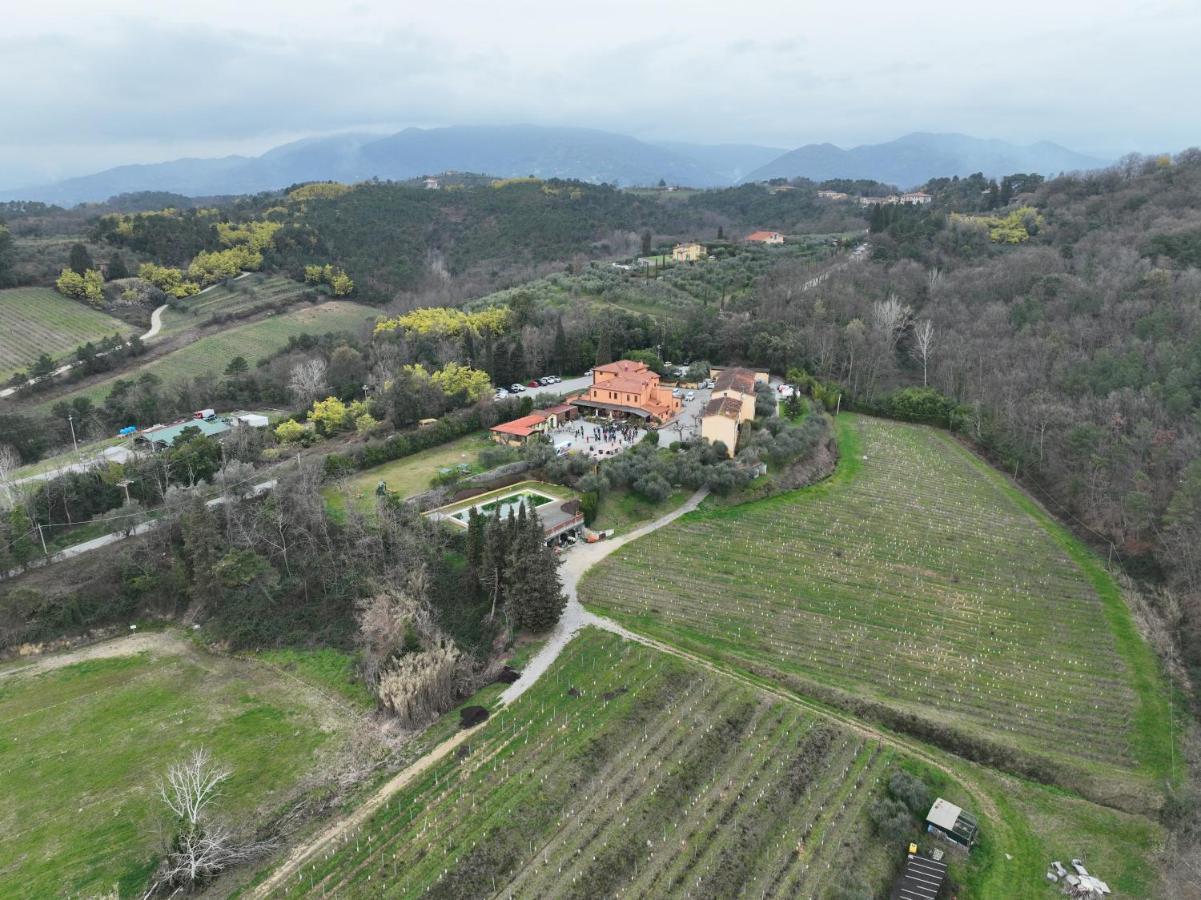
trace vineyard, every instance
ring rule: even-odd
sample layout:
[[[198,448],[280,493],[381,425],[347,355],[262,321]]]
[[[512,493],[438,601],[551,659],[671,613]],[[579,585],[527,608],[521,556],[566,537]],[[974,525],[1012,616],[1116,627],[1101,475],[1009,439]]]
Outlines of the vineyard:
[[[834,725],[809,712],[656,651],[588,628],[572,641],[551,670],[512,705],[499,711],[453,753],[394,796],[357,830],[343,833],[335,851],[319,854],[279,888],[289,896],[506,897],[690,896],[703,897],[821,896],[851,870],[881,888],[889,870],[888,850],[871,837],[865,806],[880,793],[897,756],[893,750]]]
[[[45,353],[56,359],[68,354],[81,344],[117,334],[126,335],[134,330],[129,325],[102,312],[65,297],[50,288],[40,287],[24,287],[0,290],[0,380],[6,379],[15,372],[28,366]]]
[[[1137,636],[1115,586],[1086,553],[1004,480],[946,437],[931,429],[852,417],[842,430],[843,461],[834,479],[813,489],[739,507],[703,510],[621,549],[587,575],[579,592],[585,604],[649,635],[948,746],[975,741],[990,763],[1009,751],[1024,754],[1078,787],[1076,775],[1094,792],[1142,791],[1141,774],[1166,772],[1170,748],[1168,707],[1149,651]]]
[[[280,308],[299,301],[303,295],[312,291],[310,287],[283,276],[251,274],[226,284],[218,284],[183,302],[181,309],[168,308],[163,315],[163,334],[169,334],[209,322],[215,318],[243,316],[269,307]]]
[[[306,333],[315,335],[327,332],[362,329],[376,317],[376,311],[356,303],[333,301],[296,310],[233,328],[200,339],[144,365],[85,389],[43,403],[34,408],[44,412],[60,400],[86,396],[101,404],[117,378],[134,379],[145,373],[152,373],[168,384],[176,380],[204,375],[220,376],[234,356],[243,356],[252,366],[259,359],[287,345],[288,339]]]

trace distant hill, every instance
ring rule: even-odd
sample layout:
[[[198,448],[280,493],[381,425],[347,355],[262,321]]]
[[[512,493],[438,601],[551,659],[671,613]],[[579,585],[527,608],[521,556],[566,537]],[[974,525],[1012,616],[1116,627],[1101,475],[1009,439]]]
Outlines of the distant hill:
[[[480,172],[500,177],[533,175],[544,178],[573,178],[590,182],[623,185],[670,183],[702,187],[728,185],[737,179],[712,171],[695,157],[618,134],[593,129],[516,126],[460,126],[431,129],[410,128],[389,136],[346,134],[302,140],[277,147],[258,157],[230,156],[217,159],[184,159],[155,164],[123,166],[42,186],[0,191],[0,200],[36,200],[64,205],[100,201],[116,194],[152,190],[199,196],[243,194],[282,188],[299,181],[322,180],[358,181],[373,178],[403,180],[450,170]]]
[[[906,188],[917,186],[935,177],[964,176],[979,172],[991,177],[1023,172],[1048,175],[1105,167],[1108,161],[1078,153],[1048,141],[1022,146],[999,140],[980,139],[958,134],[914,133],[887,143],[860,146],[847,150],[828,143],[806,145],[784,154],[750,173],[742,180],[752,182],[780,178],[804,177],[816,181],[840,178],[872,179]]]
[[[783,149],[749,144],[724,144],[712,145],[677,142],[655,142],[657,146],[693,160],[709,171],[725,179],[727,184],[735,184],[753,171],[763,166],[787,152]]]

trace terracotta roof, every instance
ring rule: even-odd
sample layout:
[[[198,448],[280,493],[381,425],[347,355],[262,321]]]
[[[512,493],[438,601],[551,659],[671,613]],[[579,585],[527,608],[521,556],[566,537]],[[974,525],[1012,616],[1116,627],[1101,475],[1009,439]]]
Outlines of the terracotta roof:
[[[719,415],[736,420],[741,416],[742,405],[740,401],[731,397],[718,397],[710,400],[705,409],[704,416],[710,416]]]
[[[752,233],[746,237],[746,241],[766,241],[776,236],[779,232],[766,231],[760,230]]]
[[[564,413],[573,412],[575,408],[570,403],[562,403],[549,407],[540,411],[543,413],[549,415],[560,415]]]
[[[504,423],[494,426],[489,430],[501,433],[524,437],[531,435],[537,430],[537,426],[541,425],[547,417],[542,411]]]
[[[614,362],[597,366],[593,369],[594,373],[599,372],[613,373],[619,375],[625,375],[643,371],[648,368],[645,363],[628,360],[619,360]]]
[[[714,388],[715,392],[731,389],[747,394],[755,394],[755,376],[753,371],[743,368],[731,368],[722,371],[715,381]]]
[[[596,385],[596,390],[624,391],[634,393],[641,393],[658,378],[654,373],[647,372],[630,375],[622,375],[603,381]]]

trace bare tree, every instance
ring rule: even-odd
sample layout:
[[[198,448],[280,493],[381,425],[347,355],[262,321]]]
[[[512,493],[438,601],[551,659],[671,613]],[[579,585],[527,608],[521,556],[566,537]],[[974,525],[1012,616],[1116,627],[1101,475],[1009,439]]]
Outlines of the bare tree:
[[[209,807],[219,794],[221,787],[233,774],[230,770],[216,766],[206,748],[197,749],[186,761],[169,766],[166,776],[160,784],[160,799],[176,819],[177,825],[160,868],[144,897],[148,898],[163,890],[173,888],[173,894],[193,887],[237,865],[248,862],[274,846],[274,841],[239,842],[230,827],[210,821]]]
[[[289,379],[289,389],[297,401],[306,404],[318,399],[329,391],[326,381],[326,373],[327,365],[324,359],[315,357],[302,361],[291,368]]]
[[[928,363],[934,344],[935,330],[931,321],[927,319],[917,323],[914,328],[914,344],[912,350],[913,355],[922,362],[923,369],[923,387],[928,386]]]
[[[872,322],[875,329],[883,340],[890,351],[894,349],[910,320],[911,310],[907,305],[902,304],[895,294],[890,294],[885,301],[877,301],[873,304],[872,313]]]
[[[12,482],[12,473],[21,465],[21,459],[15,448],[7,444],[0,444],[0,509],[6,509],[12,505],[14,497],[14,486]]]

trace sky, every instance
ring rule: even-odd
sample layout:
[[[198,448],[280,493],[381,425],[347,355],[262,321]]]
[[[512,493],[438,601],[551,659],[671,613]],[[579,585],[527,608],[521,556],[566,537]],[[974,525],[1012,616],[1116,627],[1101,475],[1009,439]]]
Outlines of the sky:
[[[9,5],[0,40],[0,186],[27,185],[128,163],[262,151],[301,136],[349,131],[391,132],[409,126],[525,123],[603,128],[650,140],[761,144],[788,149],[826,140],[844,147],[886,141],[914,131],[956,132],[1023,143],[1046,140],[1111,159],[1127,152],[1175,151],[1201,143],[1197,97],[1201,95],[1200,0],[1005,0],[850,0],[760,0],[756,3],[702,0],[462,0],[452,3],[243,0],[42,0]]]

